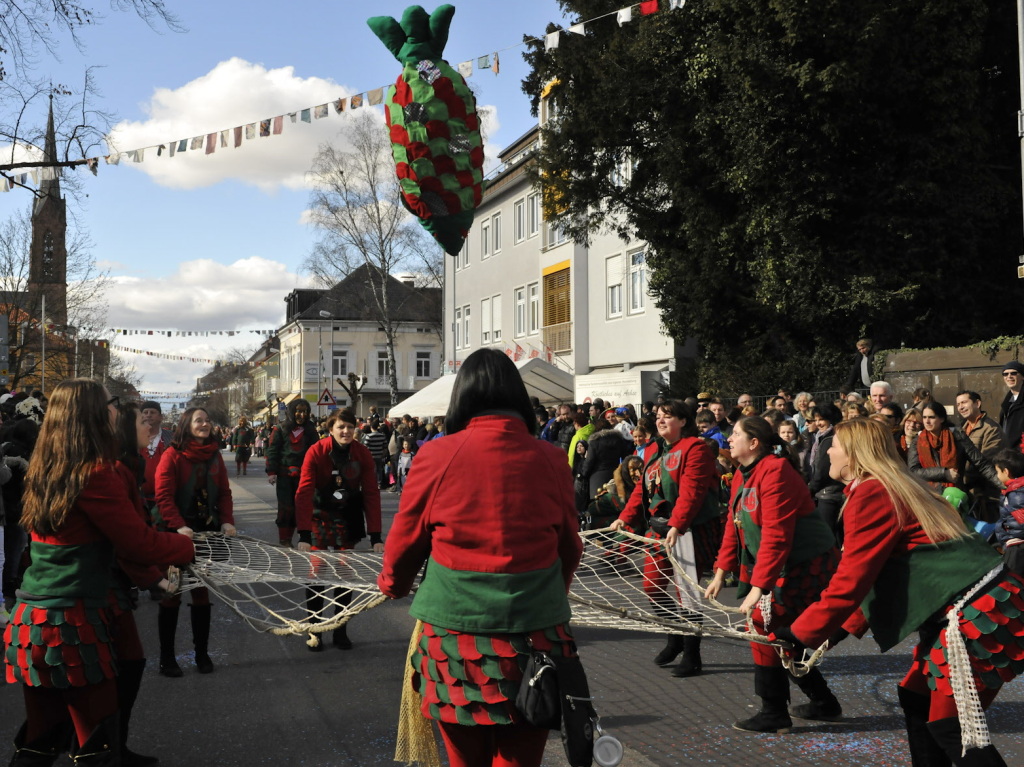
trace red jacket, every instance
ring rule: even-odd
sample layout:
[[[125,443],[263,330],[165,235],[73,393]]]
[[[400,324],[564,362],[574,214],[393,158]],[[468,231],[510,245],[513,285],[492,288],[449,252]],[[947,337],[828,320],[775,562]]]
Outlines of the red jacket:
[[[677,486],[672,491],[679,493],[671,509],[669,524],[680,532],[685,533],[699,514],[708,491],[717,486],[719,480],[713,456],[704,443],[697,437],[683,437],[645,467],[644,480],[635,485],[626,507],[618,518],[634,529],[642,519],[645,508],[644,492],[646,487],[650,499],[649,487],[661,481],[660,475],[662,464],[666,465],[672,482]],[[662,487],[662,493],[669,489]]]
[[[759,461],[745,482],[739,469],[734,473],[728,517],[723,540],[714,568],[730,572],[739,572],[738,547],[739,534],[733,517],[738,503],[743,503],[743,510],[750,513],[751,521],[761,529],[761,540],[756,555],[756,562],[749,581],[750,585],[767,592],[774,587],[791,552],[797,519],[814,513],[815,505],[804,481],[787,459],[768,454]],[[740,493],[744,490],[748,491],[740,498]]]
[[[399,511],[390,530],[378,584],[384,594],[397,598],[407,594],[428,555],[442,566],[458,571],[517,574],[549,568],[559,558],[566,591],[583,552],[574,503],[572,476],[563,450],[530,435],[520,418],[497,415],[474,417],[464,430],[425,443],[417,453],[403,490]]]
[[[118,564],[131,581],[138,587],[147,589],[152,587],[164,577],[165,571],[154,565],[144,565],[119,557]],[[119,461],[116,466],[117,471],[126,485],[131,503],[141,520],[150,528],[150,521],[149,516],[145,510],[135,474],[125,465]]]
[[[131,500],[124,476],[115,466],[102,466],[95,469],[60,529],[55,534],[43,535],[32,531],[32,540],[41,545],[63,546],[96,543],[106,539],[112,543],[117,556],[123,561],[140,565],[163,565],[188,563],[194,559],[194,547],[189,539],[179,534],[158,532],[143,522]]]
[[[330,454],[334,444],[334,437],[328,436],[318,441],[307,450],[303,461],[299,484],[295,499],[296,522],[298,531],[311,531],[315,491],[330,480],[334,467]],[[362,492],[367,534],[379,534],[381,530],[381,506],[380,491],[377,482],[374,460],[368,448],[354,440],[350,445],[350,460],[359,463],[360,473],[358,479],[352,482]]]
[[[185,458],[183,454],[173,447],[168,447],[164,453],[157,470],[155,484],[156,500],[161,516],[169,528],[176,530],[186,525],[176,501],[176,491],[188,481],[196,465]],[[233,511],[233,501],[227,473],[222,457],[218,451],[210,469],[219,490],[217,505],[219,522],[234,524]]]
[[[156,472],[163,454],[169,446],[171,438],[170,432],[164,429],[160,429],[160,439],[152,457],[149,453],[148,447],[140,449],[140,454],[144,460],[144,478],[141,491],[144,498],[151,499],[155,498],[155,480]]]
[[[917,546],[932,543],[916,519],[909,520],[904,528],[899,527],[893,503],[883,485],[876,479],[868,479],[844,490],[848,498],[843,510],[844,542],[843,554],[837,570],[819,600],[806,609],[792,625],[793,635],[810,647],[818,647],[839,628],[845,626],[849,630],[864,625],[859,608],[888,560],[904,555]]]

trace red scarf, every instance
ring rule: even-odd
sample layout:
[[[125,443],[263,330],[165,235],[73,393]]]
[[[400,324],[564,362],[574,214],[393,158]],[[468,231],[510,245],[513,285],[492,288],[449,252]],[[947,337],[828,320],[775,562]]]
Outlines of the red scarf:
[[[961,473],[963,469],[963,462],[958,454],[952,432],[949,428],[941,430],[936,434],[926,431],[922,431],[918,439],[918,454],[920,465],[924,468],[938,468],[955,469]],[[950,483],[941,483],[947,485]]]
[[[193,463],[206,463],[218,452],[219,446],[217,442],[211,439],[210,441],[204,444],[191,439],[181,451],[187,460]]]

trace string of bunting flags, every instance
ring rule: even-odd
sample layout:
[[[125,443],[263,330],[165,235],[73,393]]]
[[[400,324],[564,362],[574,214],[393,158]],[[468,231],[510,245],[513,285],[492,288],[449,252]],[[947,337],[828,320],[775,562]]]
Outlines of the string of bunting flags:
[[[142,163],[147,155],[172,157],[186,152],[207,155],[214,154],[218,149],[239,148],[244,142],[283,134],[286,125],[308,123],[329,117],[332,110],[338,115],[364,107],[383,105],[386,85],[349,96],[275,116],[191,137],[181,138],[140,148],[112,152],[107,155],[66,162],[61,166],[74,167],[85,165],[95,176],[101,159],[108,165],[118,165],[123,158],[133,163]],[[655,15],[666,3],[669,10],[679,10],[684,8],[686,0],[645,0],[524,42],[508,46],[497,51],[461,62],[455,68],[465,78],[471,77],[474,70],[500,72],[500,53],[522,46],[527,42],[543,40],[546,51],[558,49],[562,33],[584,35],[587,25],[614,15],[620,27],[633,21],[635,9],[642,16]],[[28,187],[30,179],[37,188],[40,182],[57,178],[59,169],[54,167],[40,167],[32,170],[10,176],[0,176],[0,192],[7,192],[16,186]]]
[[[214,359],[183,355],[178,355],[142,349],[128,347],[115,344],[109,344],[109,348],[118,351],[169,360],[216,365],[227,365],[239,367],[259,367],[269,362],[266,360],[241,362],[224,359]],[[107,346],[107,342],[101,342],[102,345]]]
[[[112,328],[108,329],[114,334],[123,336],[136,335],[174,337],[189,337],[232,336],[247,334],[256,334],[264,336],[272,336],[276,333],[275,329],[224,330],[197,330],[193,331],[158,329],[145,329]]]

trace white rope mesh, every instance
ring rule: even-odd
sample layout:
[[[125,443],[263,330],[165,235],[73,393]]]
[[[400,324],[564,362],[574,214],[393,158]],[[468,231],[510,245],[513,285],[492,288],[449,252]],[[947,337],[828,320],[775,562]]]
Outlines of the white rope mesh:
[[[247,536],[226,537],[218,533],[195,537],[196,559],[182,578],[182,591],[204,585],[255,629],[280,635],[324,632],[339,627],[358,613],[376,606],[387,600],[376,587],[384,555],[365,550],[305,552],[276,546]],[[747,631],[745,615],[737,609],[705,598],[692,565],[692,536],[681,536],[674,550],[668,552],[666,575],[656,582],[644,578],[644,561],[651,550],[665,552],[664,543],[626,532],[607,529],[583,532],[584,552],[569,594],[574,625],[694,635],[773,645],[765,636]],[[788,668],[798,676],[807,672],[822,656],[824,647],[802,662],[786,656],[780,643],[774,643]]]
[[[947,614],[946,641],[946,656],[949,668],[949,677],[961,727],[962,757],[969,748],[983,748],[991,744],[986,717],[980,701],[970,664],[970,660],[959,624],[963,608],[986,586],[1004,570],[1002,562],[980,580],[962,597],[952,607]]]

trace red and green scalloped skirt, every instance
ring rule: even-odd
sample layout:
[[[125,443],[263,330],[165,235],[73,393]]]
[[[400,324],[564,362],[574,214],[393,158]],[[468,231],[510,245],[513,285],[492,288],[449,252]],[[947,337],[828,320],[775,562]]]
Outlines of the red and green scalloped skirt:
[[[567,624],[527,633],[503,634],[477,634],[448,630],[424,622],[422,636],[417,650],[410,659],[415,671],[412,682],[422,697],[422,713],[424,717],[444,722],[466,725],[512,724],[523,721],[514,704],[532,642],[533,649],[567,657],[575,657],[575,644]]]
[[[1007,573],[964,607],[959,622],[978,691],[995,690],[1024,671],[1024,579],[1012,573]],[[946,631],[944,618],[942,628],[934,642],[916,646],[914,655],[915,667],[925,674],[929,687],[948,696],[952,695],[946,651]]]
[[[7,683],[21,682],[29,686],[64,689],[98,683],[117,675],[113,647],[113,617],[109,608],[87,607],[78,599],[70,608],[46,608],[22,602],[17,602],[4,633]]]

